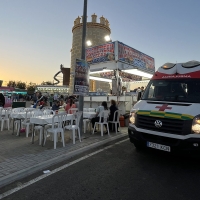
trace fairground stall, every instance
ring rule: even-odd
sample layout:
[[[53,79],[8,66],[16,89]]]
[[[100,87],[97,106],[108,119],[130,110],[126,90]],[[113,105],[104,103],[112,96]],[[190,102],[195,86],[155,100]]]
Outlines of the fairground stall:
[[[109,83],[110,87],[110,91],[104,92],[102,88],[98,88],[95,92],[91,93],[87,96],[84,97],[84,107],[96,107],[101,104],[102,100],[108,102],[108,106],[110,106],[109,102],[112,99],[116,100],[118,104],[118,108],[122,111],[122,114],[130,110],[132,106],[137,100],[137,94],[133,92],[130,92],[132,83],[144,81],[147,81],[151,78],[155,71],[155,63],[153,58],[133,48],[118,41],[114,41],[116,42],[111,42],[101,45],[89,48],[86,51],[86,59],[90,66],[90,74],[89,79],[94,80],[101,81]]]
[[[11,87],[0,86],[0,93],[2,93],[4,95],[5,99],[5,103],[4,107],[11,107],[12,105],[12,98],[11,98],[13,91],[14,93],[15,88]]]

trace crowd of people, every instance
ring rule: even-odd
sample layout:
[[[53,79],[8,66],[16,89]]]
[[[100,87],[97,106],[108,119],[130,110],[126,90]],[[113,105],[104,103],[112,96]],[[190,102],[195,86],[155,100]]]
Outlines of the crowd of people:
[[[63,108],[67,113],[69,109],[72,108],[76,108],[78,103],[78,97],[76,96],[65,96],[61,95],[59,96],[56,94],[52,94],[49,96],[48,97],[41,94],[43,93],[37,91],[33,97],[32,104],[33,108],[37,108],[42,109],[44,107],[49,106],[53,108],[51,109],[55,111],[61,109],[59,108]]]
[[[44,96],[43,96],[41,92],[36,92],[32,100],[33,101],[32,104],[33,108],[43,109],[45,106],[50,106],[52,110],[56,111],[62,108],[68,113],[68,111],[72,108],[77,108],[78,106],[78,97],[76,96],[69,96],[65,97],[62,95],[55,97],[53,94],[48,97]],[[109,110],[109,121],[113,121],[115,111],[119,110],[118,109],[117,104],[115,100],[111,100],[109,109],[106,101],[103,101],[100,106],[99,106],[95,109],[96,111],[96,115],[95,117],[91,119],[92,126],[94,129],[95,122],[99,122],[99,120],[103,122],[103,118],[100,119],[100,112],[105,110]],[[4,107],[5,103],[5,98],[3,94],[1,92],[0,95],[0,107]],[[109,130],[113,129],[112,128],[110,123],[109,126]],[[106,133],[104,134],[108,133],[107,126],[106,129]],[[115,118],[116,121],[118,116],[116,115]],[[93,131],[96,132],[96,130]]]

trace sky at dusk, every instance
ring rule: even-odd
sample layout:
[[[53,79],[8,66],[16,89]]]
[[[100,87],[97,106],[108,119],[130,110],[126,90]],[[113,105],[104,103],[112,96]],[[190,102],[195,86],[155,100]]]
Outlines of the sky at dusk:
[[[53,81],[53,77],[60,69],[60,63],[66,67],[70,67],[70,51],[72,44],[72,28],[76,17],[83,15],[83,0],[0,0],[0,80],[4,80],[4,84],[10,80],[28,82],[39,84],[43,81]],[[88,0],[88,21],[91,21],[91,14],[96,13],[99,17],[103,16],[109,20],[110,24],[112,41],[120,41],[154,58],[156,69],[163,64],[167,62],[185,62],[191,60],[195,60],[200,61],[200,28],[199,24],[200,14],[199,10],[200,4],[200,0],[116,0]]]

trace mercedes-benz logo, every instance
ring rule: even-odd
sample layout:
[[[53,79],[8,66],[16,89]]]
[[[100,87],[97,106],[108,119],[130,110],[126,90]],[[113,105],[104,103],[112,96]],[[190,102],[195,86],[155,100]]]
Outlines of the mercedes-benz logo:
[[[154,123],[157,128],[163,127],[162,126],[162,121],[158,120],[157,119]]]

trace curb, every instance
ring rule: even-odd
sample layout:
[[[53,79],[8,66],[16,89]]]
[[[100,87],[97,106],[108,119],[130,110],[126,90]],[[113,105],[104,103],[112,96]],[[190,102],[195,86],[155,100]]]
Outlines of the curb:
[[[63,161],[73,157],[79,154],[100,146],[105,144],[116,140],[124,137],[128,137],[127,135],[123,134],[119,135],[118,135],[111,138],[108,138],[102,141],[98,142],[96,142],[87,146],[80,148],[68,153],[65,153],[61,155],[38,164],[20,171],[8,175],[2,178],[0,178],[0,188],[9,184],[13,182],[21,179],[26,177],[43,169],[47,167],[49,167]]]

